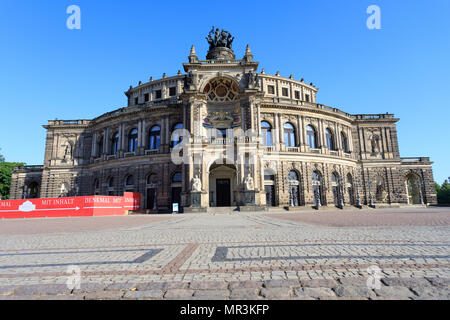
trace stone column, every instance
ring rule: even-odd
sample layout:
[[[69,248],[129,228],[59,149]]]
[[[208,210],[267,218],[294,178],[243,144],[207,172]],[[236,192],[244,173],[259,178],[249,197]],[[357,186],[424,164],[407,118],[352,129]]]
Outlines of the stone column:
[[[110,148],[110,133],[111,131],[109,127],[105,129],[105,134],[104,139],[105,137],[104,144],[104,154],[107,155],[109,154]]]
[[[98,156],[97,151],[97,133],[96,131],[93,135],[92,152],[92,156],[95,160]]]
[[[307,141],[306,136],[306,125],[304,116],[301,116],[301,125],[302,123],[301,129],[302,145],[301,144],[302,149],[301,150],[302,152],[306,152]]]

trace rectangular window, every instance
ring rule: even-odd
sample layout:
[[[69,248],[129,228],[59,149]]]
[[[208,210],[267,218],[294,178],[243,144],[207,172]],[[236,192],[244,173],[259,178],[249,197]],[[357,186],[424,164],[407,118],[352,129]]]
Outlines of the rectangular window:
[[[310,95],[309,94],[305,94],[305,100],[306,102],[310,102]]]
[[[271,94],[275,94],[275,87],[272,85],[268,85],[268,93]]]
[[[169,90],[169,94],[171,97],[176,95],[176,87],[170,87]]]
[[[136,106],[139,102],[139,98],[137,97],[135,97],[135,104]]]
[[[156,90],[155,93],[155,99],[161,99],[162,97],[162,90]]]
[[[300,100],[300,91],[295,91],[295,99]]]
[[[282,94],[284,97],[288,97],[289,96],[289,92],[288,88],[282,88]]]
[[[146,102],[150,101],[149,100],[149,93],[146,93],[144,96],[145,103]]]

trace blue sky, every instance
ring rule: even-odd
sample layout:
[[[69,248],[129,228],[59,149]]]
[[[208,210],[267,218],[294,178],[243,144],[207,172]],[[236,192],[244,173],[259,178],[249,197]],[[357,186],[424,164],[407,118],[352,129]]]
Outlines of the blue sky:
[[[236,36],[234,48],[238,58],[243,56],[246,43],[250,45],[255,58],[268,73],[303,78],[319,87],[318,102],[352,113],[393,113],[401,119],[397,126],[402,157],[429,156],[434,162],[435,180],[439,182],[450,176],[449,118],[450,112],[450,0],[415,1],[347,0],[343,1],[321,0],[271,1],[127,1],[81,0],[0,0],[0,148],[7,161],[18,161],[30,164],[43,164],[45,132],[41,125],[52,119],[90,119],[127,104],[123,92],[140,81],[146,82],[150,77],[159,78],[164,72],[174,76],[188,57],[190,46],[194,44],[201,59],[205,57],[208,44],[205,39],[212,25],[226,29]],[[373,3],[381,8],[382,30],[368,30],[366,8]],[[68,30],[66,8],[74,4],[80,6],[82,15],[81,30]]]

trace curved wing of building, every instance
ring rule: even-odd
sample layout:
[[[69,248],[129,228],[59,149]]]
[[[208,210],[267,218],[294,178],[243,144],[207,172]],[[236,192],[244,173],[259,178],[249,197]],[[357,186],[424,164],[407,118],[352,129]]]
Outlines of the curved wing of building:
[[[369,205],[385,206],[436,204],[436,197],[430,158],[400,158],[396,127],[397,119],[391,114],[366,114],[352,115],[338,109],[317,103],[318,88],[301,80],[266,74],[264,70],[257,74],[258,67],[248,46],[242,59],[236,59],[232,46],[234,38],[225,31],[212,32],[208,38],[210,47],[206,60],[199,60],[193,46],[187,62],[183,64],[185,73],[154,80],[131,87],[125,93],[129,102],[126,107],[106,113],[92,120],[50,121],[44,127],[47,131],[44,166],[16,167],[12,177],[11,199],[95,195],[119,195],[126,191],[142,193],[144,209],[155,211],[170,211],[173,203],[177,203],[187,211],[204,211],[210,207],[237,207],[255,209],[267,207],[336,207]]]

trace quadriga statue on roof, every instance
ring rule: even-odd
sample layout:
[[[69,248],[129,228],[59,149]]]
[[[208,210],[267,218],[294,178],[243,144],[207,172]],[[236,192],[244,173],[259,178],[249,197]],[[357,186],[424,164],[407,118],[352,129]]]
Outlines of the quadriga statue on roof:
[[[229,32],[222,29],[220,32],[220,29],[213,26],[207,38],[206,39],[210,45],[209,51],[217,47],[223,47],[227,48],[232,49],[232,44],[234,40],[234,38]]]

